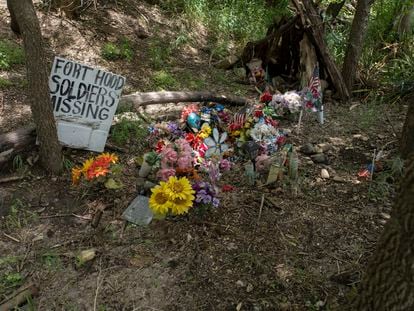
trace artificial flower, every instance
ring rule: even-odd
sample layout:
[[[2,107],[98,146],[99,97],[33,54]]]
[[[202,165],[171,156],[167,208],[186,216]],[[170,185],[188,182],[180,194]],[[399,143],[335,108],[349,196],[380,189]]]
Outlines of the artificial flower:
[[[203,139],[204,139],[210,136],[212,131],[211,128],[208,123],[204,123],[202,126],[200,131],[198,135],[196,136],[198,136]]]
[[[197,113],[199,110],[199,108],[197,104],[190,104],[183,108],[181,115],[181,121],[184,122],[186,121],[189,114],[193,112]]]
[[[171,176],[175,176],[176,172],[175,169],[171,168],[163,168],[159,170],[157,174],[157,178],[158,178],[163,181],[167,181]]]
[[[177,162],[178,168],[183,169],[187,168],[191,168],[192,167],[193,159],[191,156],[182,156],[178,158]]]
[[[96,157],[96,159],[97,161],[102,160],[106,161],[110,163],[116,163],[118,161],[118,157],[114,154],[106,153],[102,153],[102,154]]]
[[[174,199],[173,200],[177,198],[184,199],[190,198],[194,199],[194,191],[189,181],[186,177],[178,178],[175,176],[171,176],[168,180],[166,187],[166,191],[168,194],[170,199]]]
[[[222,186],[222,191],[225,192],[230,192],[235,190],[236,188],[234,186],[227,184],[226,184]]]
[[[72,170],[72,183],[73,185],[77,185],[79,183],[82,173],[82,168],[76,167],[75,166]]]
[[[161,152],[166,145],[165,141],[163,140],[159,140],[156,145],[155,150],[157,153],[161,153]]]
[[[169,197],[167,193],[166,192],[166,183],[164,182],[160,182],[160,185],[154,186],[151,190],[152,193],[149,200],[149,206],[153,211],[156,214],[163,215],[167,214],[169,209],[171,206],[171,202],[169,201]]]
[[[169,164],[173,164],[177,161],[178,157],[178,156],[177,152],[173,149],[171,145],[167,145],[169,146],[164,147],[161,152],[160,154],[161,158],[161,164],[163,168],[167,167]]]
[[[93,164],[94,160],[93,158],[89,158],[91,159],[87,159],[84,163],[82,167],[82,171],[85,176],[86,176],[86,174],[91,165]]]
[[[220,169],[223,171],[229,171],[231,168],[232,164],[229,160],[225,159],[221,159],[219,165]]]
[[[205,182],[200,181],[202,182],[197,182],[193,184],[193,188],[196,192],[195,197],[195,205],[210,205],[218,208],[219,202],[218,198],[216,198],[216,193],[215,188],[212,184]]]
[[[207,157],[211,157],[212,155],[216,155],[220,156],[221,154],[229,149],[228,145],[224,143],[227,138],[227,133],[223,132],[220,137],[218,130],[215,127],[213,130],[213,138],[211,137],[206,138],[204,142],[208,147],[208,149],[206,152],[205,156]]]
[[[263,103],[267,103],[271,101],[272,100],[272,96],[269,91],[266,91],[262,93],[259,100]]]
[[[187,213],[190,207],[192,207],[194,198],[194,196],[190,196],[192,197],[188,197],[182,198],[176,197],[176,198],[170,201],[170,205],[171,213],[174,215],[179,215]]]

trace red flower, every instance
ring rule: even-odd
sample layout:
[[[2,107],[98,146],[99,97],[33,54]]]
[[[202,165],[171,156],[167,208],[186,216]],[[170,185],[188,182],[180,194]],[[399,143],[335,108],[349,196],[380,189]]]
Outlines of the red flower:
[[[306,107],[309,108],[313,108],[314,106],[312,102],[310,101],[309,100],[306,104]]]
[[[276,120],[271,119],[273,118],[267,117],[266,116],[265,123],[274,126],[272,127],[277,127],[279,124],[280,123]]]
[[[272,100],[272,96],[269,91],[265,91],[267,92],[263,92],[260,97],[260,102],[265,103],[267,103],[271,101]]]
[[[222,187],[222,191],[225,192],[230,192],[235,190],[235,187],[231,185],[225,184],[227,185],[223,185]]]
[[[263,116],[263,111],[261,110],[255,110],[254,115],[254,117],[258,117],[258,118]]]
[[[286,138],[286,136],[279,136],[277,139],[277,144],[280,145],[286,144],[285,143],[287,139]]]
[[[165,142],[163,140],[159,140],[156,145],[155,150],[157,153],[161,153],[161,152],[165,146]]]

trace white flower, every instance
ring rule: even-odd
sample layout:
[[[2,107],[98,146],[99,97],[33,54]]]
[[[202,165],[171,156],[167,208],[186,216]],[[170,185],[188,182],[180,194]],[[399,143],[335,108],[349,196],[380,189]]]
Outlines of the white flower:
[[[207,158],[212,156],[213,155],[221,155],[221,154],[229,149],[228,145],[224,143],[227,138],[227,133],[223,132],[220,137],[218,130],[215,127],[213,130],[213,138],[211,137],[207,137],[204,141],[204,143],[208,146],[208,150],[207,150],[205,155]]]
[[[271,139],[277,134],[277,129],[272,126],[268,124],[262,123],[256,123],[254,127],[250,132],[250,135],[254,141],[258,142]]]

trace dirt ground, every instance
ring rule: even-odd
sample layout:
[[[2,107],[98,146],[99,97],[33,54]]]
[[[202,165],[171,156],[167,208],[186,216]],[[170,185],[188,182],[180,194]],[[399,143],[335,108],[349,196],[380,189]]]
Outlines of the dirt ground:
[[[351,107],[330,101],[326,105],[326,123],[320,126],[312,113],[306,113],[300,133],[295,130],[295,122],[283,121],[281,127],[293,130],[288,140],[298,149],[306,143],[326,143],[332,148],[325,153],[329,164],[316,164],[300,152],[300,183],[298,196],[293,196],[288,186],[282,183],[272,187],[249,187],[245,181],[241,165],[236,165],[219,183],[235,185],[235,191],[220,194],[221,206],[202,217],[193,214],[153,222],[147,227],[125,226],[120,215],[137,194],[138,169],[134,163],[135,153],[118,153],[124,168],[122,180],[125,187],[114,192],[93,192],[71,187],[69,171],[56,177],[46,175],[36,164],[30,166],[26,160],[35,157],[36,150],[22,154],[24,163],[17,173],[12,165],[2,169],[1,178],[23,172],[24,179],[0,184],[0,301],[20,287],[32,281],[39,289],[39,295],[31,300],[27,310],[107,310],[346,310],[350,304],[379,234],[389,217],[395,190],[391,174],[386,179],[390,164],[372,181],[358,180],[357,174],[361,167],[370,161],[374,150],[384,150],[384,164],[395,160],[398,139],[395,135],[401,130],[405,107],[396,105],[368,104],[356,100]],[[127,1],[118,1],[118,6],[86,11],[80,21],[70,21],[59,16],[57,12],[41,12],[39,16],[50,55],[57,54],[124,75],[128,82],[126,92],[152,90],[148,50],[153,40],[174,40],[182,27],[181,20],[167,16],[153,6],[143,3],[126,5]],[[258,95],[251,86],[237,84],[233,72],[220,72],[210,66],[206,35],[201,27],[192,34],[198,45],[182,47],[174,52],[171,71],[203,77],[205,89],[229,94],[240,93],[254,99]],[[24,88],[18,83],[1,91],[3,98],[0,110],[0,133],[7,132],[30,122],[30,108],[26,105]],[[121,35],[127,36],[134,44],[135,57],[132,62],[108,62],[100,57],[100,48],[104,42],[114,40]],[[0,36],[20,42],[8,29],[8,13],[2,3],[0,14]],[[98,228],[91,228],[90,219],[98,204],[104,204],[106,208]],[[83,151],[64,149],[65,158],[77,164],[89,154]],[[75,257],[81,250],[96,249],[96,258],[81,265]],[[14,79],[24,80],[24,65],[13,70]],[[321,168],[326,168],[331,176],[327,179],[321,179]],[[260,208],[262,195],[273,202]],[[136,36],[143,31],[149,38],[141,39]],[[11,73],[2,72],[2,78]],[[9,275],[17,275],[13,281]]]

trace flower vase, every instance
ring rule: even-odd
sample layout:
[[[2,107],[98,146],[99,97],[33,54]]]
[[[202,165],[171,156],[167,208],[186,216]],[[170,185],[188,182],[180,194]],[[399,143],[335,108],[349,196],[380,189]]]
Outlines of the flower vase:
[[[150,174],[152,167],[151,165],[150,165],[144,160],[140,168],[139,173],[139,177],[145,178],[146,177]]]

